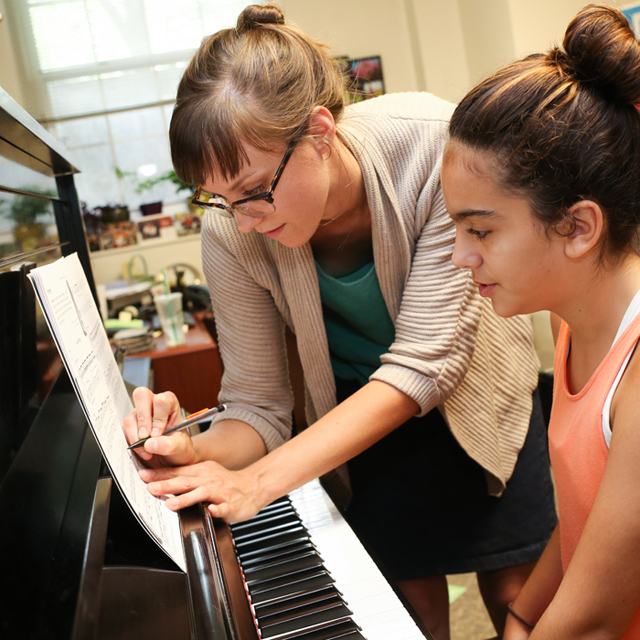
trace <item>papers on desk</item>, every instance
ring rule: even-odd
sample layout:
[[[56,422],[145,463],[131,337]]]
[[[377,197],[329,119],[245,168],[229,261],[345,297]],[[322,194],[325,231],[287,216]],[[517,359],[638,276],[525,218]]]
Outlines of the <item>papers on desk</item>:
[[[182,570],[187,571],[178,514],[166,508],[162,500],[154,497],[146,489],[145,483],[139,478],[140,460],[132,451],[128,451],[123,429],[123,419],[133,409],[85,275],[77,255],[73,254],[48,265],[31,270],[29,276],[48,324],[87,419],[113,477],[132,511],[148,533]]]

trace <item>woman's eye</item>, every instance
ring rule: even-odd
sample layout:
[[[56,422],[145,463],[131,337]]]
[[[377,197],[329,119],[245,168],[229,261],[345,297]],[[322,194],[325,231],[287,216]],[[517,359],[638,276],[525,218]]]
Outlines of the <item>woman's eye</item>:
[[[466,231],[470,234],[479,238],[480,239],[485,239],[491,231],[481,231],[476,229],[470,228]]]
[[[265,190],[264,189],[263,185],[259,185],[253,189],[243,191],[243,196],[245,197],[249,197],[261,193]]]

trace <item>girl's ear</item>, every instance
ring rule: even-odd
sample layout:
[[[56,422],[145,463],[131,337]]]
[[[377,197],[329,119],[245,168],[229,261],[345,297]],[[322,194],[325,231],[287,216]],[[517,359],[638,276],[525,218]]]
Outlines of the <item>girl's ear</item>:
[[[309,120],[309,126],[308,128],[309,134],[314,142],[323,153],[331,144],[335,137],[336,130],[334,118],[329,110],[323,106],[316,106],[313,110]]]
[[[600,206],[595,202],[588,200],[581,200],[573,205],[567,212],[572,219],[575,226],[573,230],[569,235],[565,236],[565,254],[571,258],[577,258],[581,257],[599,245],[604,232],[604,215]]]

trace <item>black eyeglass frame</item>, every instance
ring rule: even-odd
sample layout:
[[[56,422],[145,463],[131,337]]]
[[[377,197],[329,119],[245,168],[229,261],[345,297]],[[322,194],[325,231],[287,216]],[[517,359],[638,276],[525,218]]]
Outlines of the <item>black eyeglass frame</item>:
[[[203,202],[199,200],[200,193],[203,191],[202,187],[198,187],[191,201],[193,205],[203,208],[214,208],[226,211],[235,209],[236,207],[251,201],[264,200],[270,204],[273,204],[273,196],[275,189],[290,158],[298,141],[297,138],[289,144],[267,191],[240,199],[231,203],[221,203]],[[271,214],[273,211],[263,214],[251,213],[247,211],[241,211],[246,215],[254,217],[264,217]],[[224,197],[217,194],[209,194],[212,196],[226,200]]]

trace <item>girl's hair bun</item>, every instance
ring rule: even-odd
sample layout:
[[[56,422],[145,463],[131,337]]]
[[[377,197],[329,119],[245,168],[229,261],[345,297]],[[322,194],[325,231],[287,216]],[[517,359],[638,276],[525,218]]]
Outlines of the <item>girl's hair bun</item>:
[[[566,53],[565,64],[568,71],[581,82],[595,86],[602,90],[609,99],[626,104],[635,104],[640,102],[640,46],[627,19],[619,10],[607,5],[593,4],[583,8],[567,29],[563,44]]]
[[[274,3],[268,3],[264,5],[249,5],[243,10],[238,19],[236,28],[240,31],[245,31],[269,24],[274,24],[285,25],[284,15],[278,5]]]

